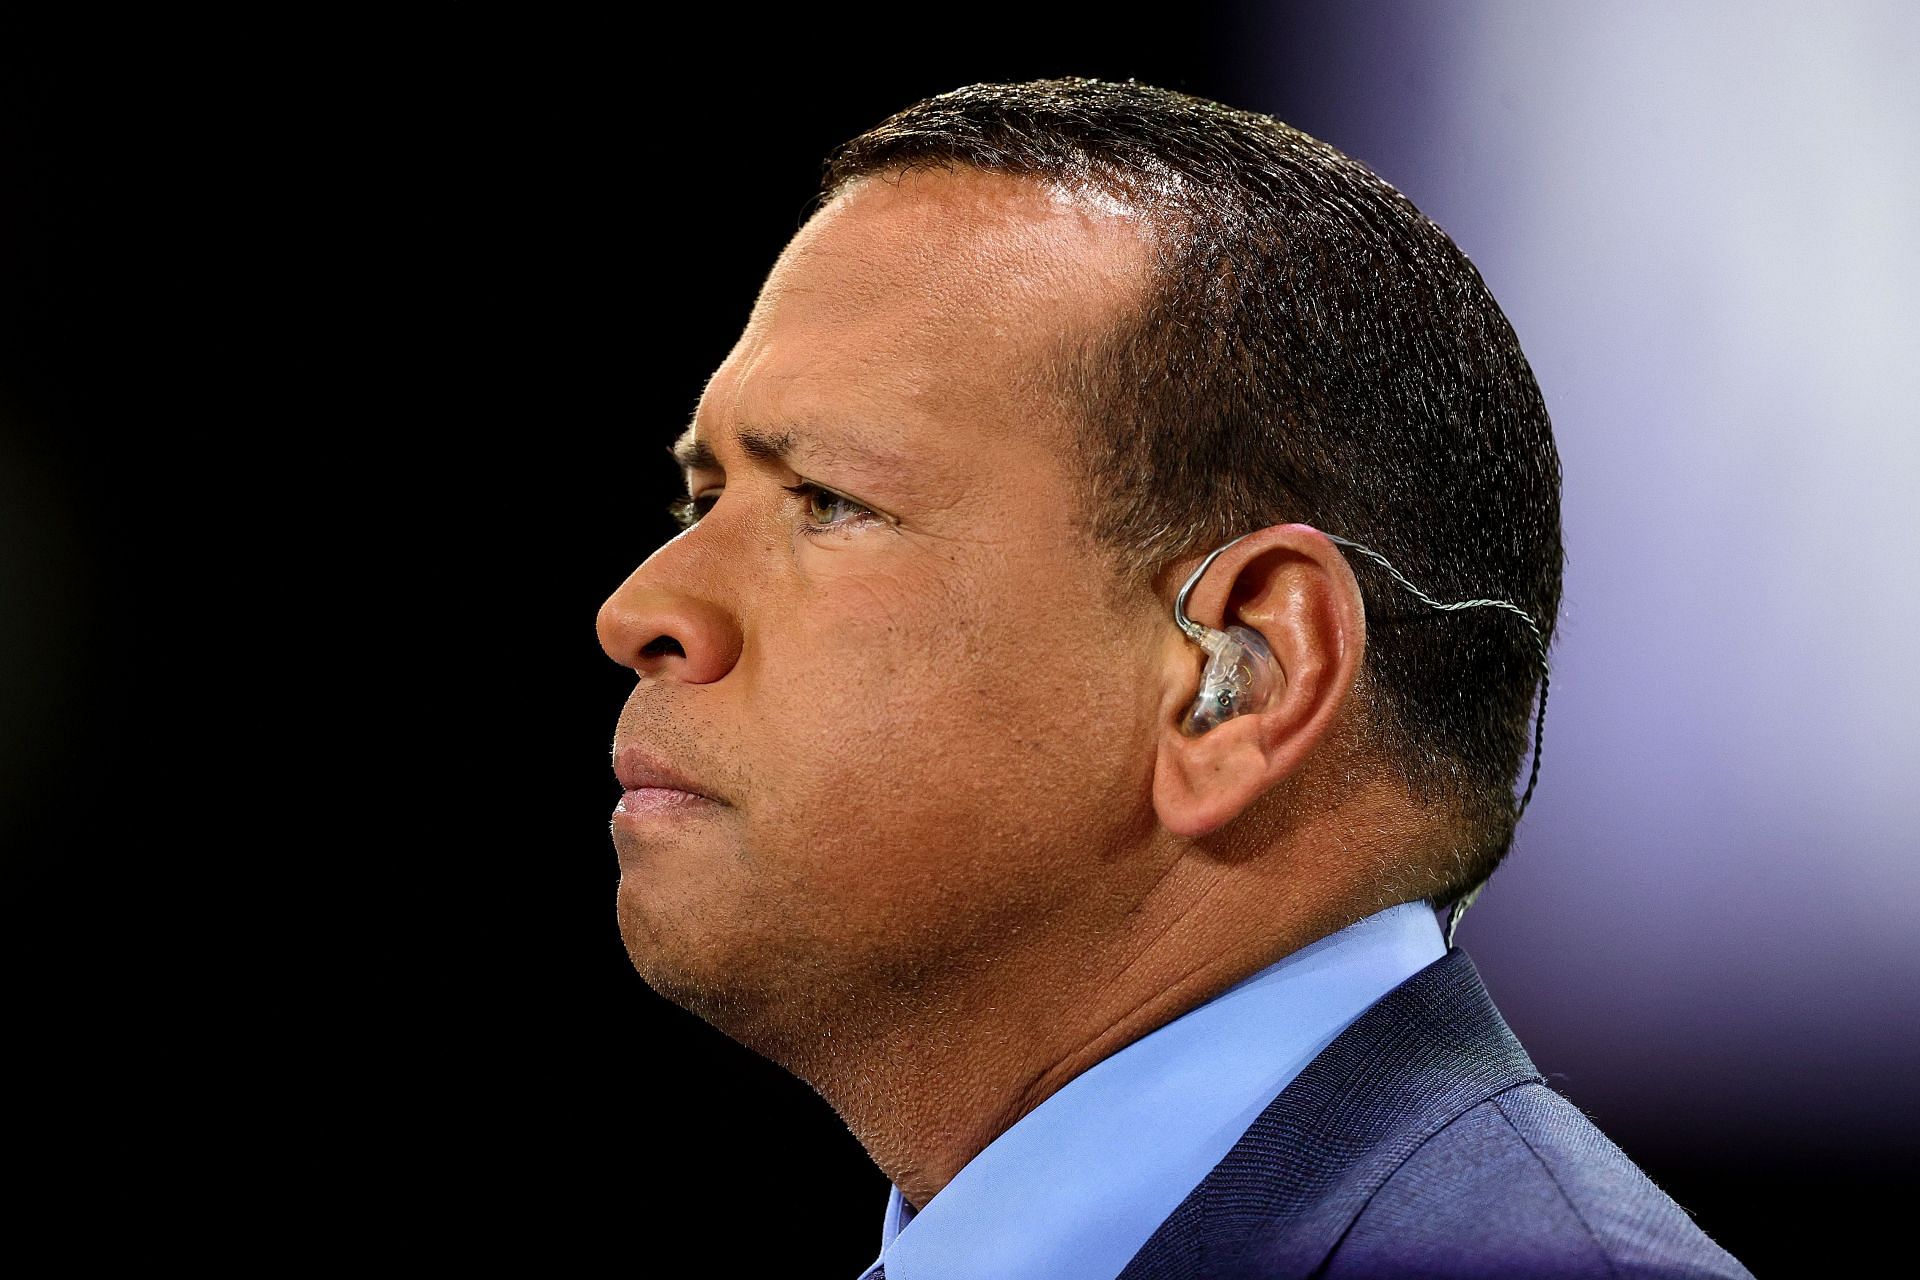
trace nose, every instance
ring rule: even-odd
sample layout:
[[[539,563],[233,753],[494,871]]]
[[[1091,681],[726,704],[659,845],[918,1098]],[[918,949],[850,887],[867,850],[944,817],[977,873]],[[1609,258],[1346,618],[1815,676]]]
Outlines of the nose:
[[[699,580],[700,557],[676,554],[674,548],[684,540],[678,537],[653,555],[608,597],[597,614],[596,629],[601,647],[613,661],[632,669],[640,676],[702,684],[721,679],[738,660],[742,641],[738,619],[718,598],[714,583]]]

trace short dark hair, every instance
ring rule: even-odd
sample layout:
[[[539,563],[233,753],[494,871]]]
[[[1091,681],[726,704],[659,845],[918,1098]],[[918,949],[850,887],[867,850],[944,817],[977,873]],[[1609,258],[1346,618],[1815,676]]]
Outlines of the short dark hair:
[[[1144,211],[1163,228],[1142,306],[1110,327],[1048,355],[1049,379],[1077,415],[1082,519],[1128,586],[1154,585],[1171,565],[1260,527],[1297,520],[1373,547],[1428,593],[1443,600],[1501,597],[1529,610],[1550,642],[1561,594],[1560,466],[1544,401],[1512,329],[1475,268],[1449,237],[1394,188],[1336,149],[1273,118],[1150,85],[1073,78],[967,86],[914,104],[832,151],[824,166],[821,203],[858,178],[957,166],[1102,190]],[[1445,807],[1468,837],[1447,859],[1412,872],[1407,894],[1445,907],[1481,885],[1510,848],[1516,815],[1512,788],[1526,749],[1541,652],[1522,621],[1496,609],[1441,614],[1413,600],[1364,557],[1349,556],[1365,595],[1369,644],[1361,685],[1367,738],[1417,802]]]

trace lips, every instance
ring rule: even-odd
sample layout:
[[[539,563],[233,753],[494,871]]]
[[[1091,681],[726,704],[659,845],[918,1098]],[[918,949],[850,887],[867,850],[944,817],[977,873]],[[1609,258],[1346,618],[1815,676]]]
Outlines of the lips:
[[[615,747],[615,775],[627,793],[649,789],[663,789],[684,792],[723,804],[727,802],[706,786],[670,764],[663,758],[637,745]]]

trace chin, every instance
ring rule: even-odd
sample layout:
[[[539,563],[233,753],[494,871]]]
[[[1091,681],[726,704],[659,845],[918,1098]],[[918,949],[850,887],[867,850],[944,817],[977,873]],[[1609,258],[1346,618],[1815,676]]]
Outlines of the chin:
[[[834,1008],[829,994],[843,986],[829,978],[817,949],[799,939],[733,936],[688,927],[687,920],[665,921],[623,900],[620,915],[622,939],[635,972],[657,994],[743,1046],[803,1078],[846,1013]]]
[[[726,946],[718,938],[659,920],[622,899],[619,925],[627,955],[638,976],[658,995],[738,1039],[751,1033],[781,1001],[777,993],[768,992],[757,978],[759,966],[748,962],[742,948]]]

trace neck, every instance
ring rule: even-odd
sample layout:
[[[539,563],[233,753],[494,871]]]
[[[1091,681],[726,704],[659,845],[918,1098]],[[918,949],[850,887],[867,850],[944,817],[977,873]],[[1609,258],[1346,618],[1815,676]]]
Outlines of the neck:
[[[1175,861],[1147,896],[1124,911],[1083,915],[1053,937],[1037,937],[948,988],[885,1002],[888,1018],[864,1026],[834,1028],[831,1054],[783,1062],[824,1096],[910,1204],[921,1209],[990,1142],[1085,1070],[1258,970],[1361,917],[1355,897],[1301,876],[1299,862],[1270,858],[1220,862],[1189,858]]]

